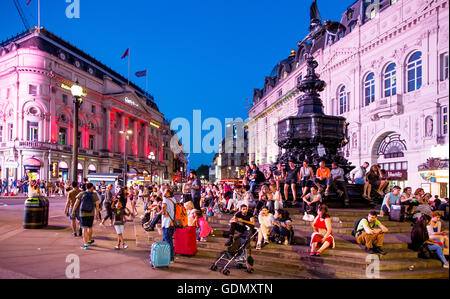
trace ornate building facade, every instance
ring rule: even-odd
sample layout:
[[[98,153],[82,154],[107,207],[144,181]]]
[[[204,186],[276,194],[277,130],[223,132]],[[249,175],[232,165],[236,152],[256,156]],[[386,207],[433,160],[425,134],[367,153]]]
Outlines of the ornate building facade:
[[[72,157],[73,131],[77,129],[79,133],[79,152],[78,181],[91,173],[122,173],[124,166],[124,154],[126,150],[128,168],[133,175],[144,176],[150,174],[149,152],[154,152],[153,171],[160,175],[172,173],[165,169],[163,134],[167,125],[152,96],[111,69],[74,46],[44,29],[33,28],[30,32],[26,32],[0,44],[0,145],[1,177],[19,179],[27,175],[31,179],[52,180],[61,179],[65,182],[69,177]],[[73,126],[73,100],[70,88],[77,80],[83,88],[84,94],[80,111],[78,129]],[[122,132],[131,130],[132,134],[127,137]]]
[[[327,34],[313,49],[315,59],[319,62],[318,72],[327,85],[321,95],[326,114],[345,116],[348,123],[348,143],[341,153],[356,166],[366,162],[379,165],[386,170],[390,180],[399,186],[423,187],[434,194],[448,197],[448,143],[449,69],[448,43],[449,19],[449,0],[382,0],[379,6],[360,0],[354,3],[343,13],[341,23],[347,28],[334,37]],[[263,168],[276,161],[280,148],[275,144],[278,121],[297,113],[297,103],[301,95],[296,86],[305,74],[306,65],[303,60],[304,48],[296,48],[288,58],[278,63],[270,76],[266,77],[263,89],[254,89],[253,107],[249,111],[248,129],[249,133],[249,162],[255,162]],[[424,166],[429,159],[439,159],[441,167],[436,170]]]

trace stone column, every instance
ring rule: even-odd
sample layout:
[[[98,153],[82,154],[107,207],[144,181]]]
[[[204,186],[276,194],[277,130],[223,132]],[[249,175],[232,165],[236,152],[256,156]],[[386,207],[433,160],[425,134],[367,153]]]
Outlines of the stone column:
[[[134,147],[131,148],[132,153],[135,157],[139,157],[139,153],[138,138],[139,133],[138,130],[138,121],[136,118],[133,122],[133,143]]]

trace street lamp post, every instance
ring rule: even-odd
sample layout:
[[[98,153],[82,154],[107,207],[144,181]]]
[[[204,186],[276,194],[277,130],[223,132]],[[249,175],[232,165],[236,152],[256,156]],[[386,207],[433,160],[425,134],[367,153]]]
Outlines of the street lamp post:
[[[119,131],[119,133],[124,135],[124,170],[123,175],[124,187],[127,187],[127,172],[128,174],[127,165],[127,141],[129,140],[129,136],[133,134],[133,132],[132,130],[128,130],[126,131]]]
[[[72,182],[77,181],[78,163],[78,146],[79,148],[78,139],[78,116],[79,110],[83,101],[82,99],[83,89],[79,84],[77,80],[76,82],[71,88],[71,92],[74,99],[73,104],[74,102],[74,120],[73,127],[74,125],[73,140],[73,147],[72,168],[72,172],[71,176]]]
[[[153,182],[153,170],[152,168],[153,164],[154,159],[155,161],[155,156],[154,152],[150,152],[148,158],[150,160],[151,170],[151,185]]]

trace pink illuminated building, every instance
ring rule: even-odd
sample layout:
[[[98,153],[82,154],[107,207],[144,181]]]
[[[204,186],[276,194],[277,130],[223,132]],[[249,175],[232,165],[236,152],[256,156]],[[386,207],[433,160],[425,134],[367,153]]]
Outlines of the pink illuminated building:
[[[124,167],[123,153],[126,148],[128,156],[128,167],[132,173],[144,176],[150,172],[149,152],[153,152],[156,158],[152,165],[156,181],[170,178],[164,176],[168,172],[164,153],[168,151],[168,144],[164,143],[163,137],[165,130],[170,130],[164,122],[164,117],[151,96],[133,83],[128,84],[126,79],[100,62],[45,29],[33,29],[0,44],[0,150],[1,178],[21,178],[26,174],[32,179],[54,180],[59,179],[68,180],[71,166],[73,137],[73,99],[69,88],[77,81],[84,88],[83,103],[80,110],[78,131],[80,142],[78,176],[79,180],[91,173],[121,173]],[[128,143],[120,131],[133,130]]]
[[[347,0],[349,4],[340,21],[347,29],[335,37],[326,35],[314,48],[314,56],[319,63],[318,72],[327,85],[321,95],[325,113],[331,115],[341,115],[347,118],[349,142],[341,153],[357,167],[366,161],[384,168],[393,184],[415,188],[422,187],[427,191],[442,197],[448,196],[448,173],[449,143],[448,124],[449,88],[449,0],[388,0],[372,1],[359,0],[353,3]],[[297,113],[297,103],[301,95],[297,88],[297,82],[306,75],[306,66],[303,60],[304,48],[296,48],[288,58],[278,63],[270,76],[266,77],[264,87],[254,91],[253,105],[249,112],[248,130],[249,134],[249,163],[255,162],[263,168],[275,162],[279,153],[279,147],[275,144],[278,121]]]

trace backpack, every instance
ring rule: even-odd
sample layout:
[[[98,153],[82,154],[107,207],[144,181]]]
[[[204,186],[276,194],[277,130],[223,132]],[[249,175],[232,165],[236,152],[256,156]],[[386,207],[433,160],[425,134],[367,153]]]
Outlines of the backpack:
[[[89,191],[88,191],[84,193],[82,198],[80,210],[83,212],[89,213],[93,211],[94,210],[94,206],[93,193]]]
[[[173,220],[169,213],[169,215],[175,228],[182,228],[187,226],[188,222],[188,217],[186,208],[180,203],[172,201],[172,199],[168,198],[166,198],[174,204],[175,216]]]
[[[361,218],[355,221],[354,223],[354,227],[351,233],[352,236],[356,237],[357,231],[357,229],[361,220],[366,219],[368,219],[364,217],[362,218]]]

